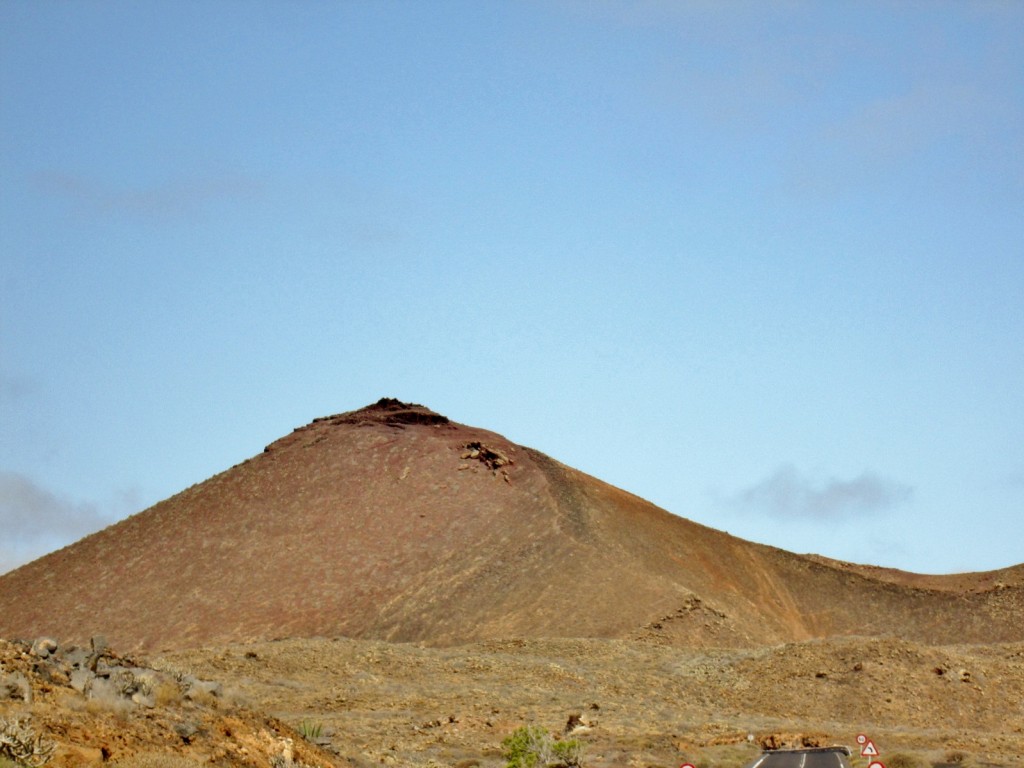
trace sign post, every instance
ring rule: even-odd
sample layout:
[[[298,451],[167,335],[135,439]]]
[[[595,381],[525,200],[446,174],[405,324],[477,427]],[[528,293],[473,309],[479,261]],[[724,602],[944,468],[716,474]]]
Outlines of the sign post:
[[[880,754],[878,749],[874,743],[866,734],[861,733],[856,736],[856,743],[861,746],[860,756],[870,758],[877,758]],[[873,760],[869,763],[868,768],[887,768],[884,764],[877,760]]]

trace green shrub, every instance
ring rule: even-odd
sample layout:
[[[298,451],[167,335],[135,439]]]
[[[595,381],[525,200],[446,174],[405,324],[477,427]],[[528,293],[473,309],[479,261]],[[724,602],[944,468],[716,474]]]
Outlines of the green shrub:
[[[319,738],[322,734],[323,727],[322,723],[314,723],[310,721],[303,720],[298,727],[298,731],[303,738],[307,740],[311,740]]]
[[[555,740],[552,745],[552,752],[558,765],[565,766],[565,768],[574,768],[582,765],[583,753],[583,744],[577,739]]]
[[[502,742],[503,756],[507,760],[506,768],[582,768],[583,746],[577,739],[561,740],[554,740],[546,730],[537,726],[521,726]]]

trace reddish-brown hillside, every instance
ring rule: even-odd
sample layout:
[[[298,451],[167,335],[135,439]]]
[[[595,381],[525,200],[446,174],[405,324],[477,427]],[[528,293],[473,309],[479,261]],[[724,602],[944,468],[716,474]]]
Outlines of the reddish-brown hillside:
[[[314,421],[266,447],[263,453],[103,531],[0,577],[0,636],[27,637],[47,634],[70,640],[100,633],[121,647],[169,648],[284,637],[340,636],[447,644],[506,637],[644,637],[674,644],[740,646],[849,634],[891,634],[923,642],[988,642],[1024,640],[1021,579],[981,574],[915,580],[753,544],[667,513],[651,504],[488,431],[454,423],[423,407],[385,399],[367,408]]]

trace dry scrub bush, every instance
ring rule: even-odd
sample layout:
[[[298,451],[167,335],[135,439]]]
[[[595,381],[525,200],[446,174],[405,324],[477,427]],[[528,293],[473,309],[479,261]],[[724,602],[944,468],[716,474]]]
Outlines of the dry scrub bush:
[[[908,753],[899,752],[893,754],[886,759],[886,764],[888,768],[927,768],[927,763],[922,759]]]
[[[948,750],[944,757],[944,762],[961,766],[961,768],[974,768],[977,764],[972,756],[960,750]]]
[[[218,708],[218,697],[209,691],[192,689],[188,692],[187,697],[196,704],[207,708],[214,709]]]
[[[175,755],[160,753],[145,753],[111,762],[111,768],[204,768],[204,764],[198,761]]]
[[[281,755],[275,755],[271,760],[271,768],[320,768],[320,766],[308,764],[298,760],[292,760],[290,763],[287,758]]]
[[[55,749],[55,745],[40,734],[35,734],[28,721],[12,720],[0,717],[0,757],[16,764],[37,768],[46,763]]]
[[[122,720],[128,718],[135,707],[134,703],[129,700],[109,695],[103,695],[90,698],[85,702],[85,707],[86,711],[94,715],[111,714]]]
[[[157,683],[152,690],[155,705],[159,707],[165,707],[170,705],[180,703],[182,696],[181,688],[178,683],[170,680],[164,680]]]

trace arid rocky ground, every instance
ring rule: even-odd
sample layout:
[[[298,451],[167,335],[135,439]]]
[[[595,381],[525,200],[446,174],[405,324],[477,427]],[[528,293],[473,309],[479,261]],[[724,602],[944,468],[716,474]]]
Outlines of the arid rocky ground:
[[[287,739],[292,739],[294,762],[303,766],[407,766],[414,768],[501,766],[501,741],[521,724],[539,725],[558,735],[573,721],[571,736],[585,743],[587,767],[671,768],[689,760],[701,768],[739,768],[763,746],[856,744],[856,734],[865,733],[901,766],[997,766],[1007,768],[1024,765],[1024,644],[929,646],[879,637],[806,641],[756,649],[684,649],[646,640],[507,640],[444,648],[349,639],[294,639],[171,652],[141,660],[124,659],[111,650],[100,661],[94,686],[82,681],[83,657],[39,658],[30,644],[0,641],[0,723],[28,722],[35,733],[55,747],[49,764],[56,766],[104,765],[180,768],[200,766],[281,766]],[[145,689],[114,696],[105,682],[121,679],[124,669],[133,669],[137,680],[156,675]],[[220,686],[203,684],[189,692],[189,680],[214,681]]]
[[[812,641],[752,650],[695,651],[630,640],[497,641],[444,649],[351,640],[291,640],[169,654],[158,661],[196,674],[228,680],[250,704],[296,726],[304,721],[322,723],[336,753],[350,765],[445,766],[499,766],[500,741],[519,724],[538,724],[554,732],[562,731],[573,714],[586,726],[573,734],[587,743],[587,765],[597,768],[624,766],[673,768],[688,760],[703,768],[741,766],[761,742],[855,745],[856,734],[868,733],[886,756],[904,753],[931,767],[951,759],[1009,768],[1024,763],[1024,644],[930,647],[888,639],[852,638],[840,641]]]
[[[511,640],[445,648],[340,639],[284,640],[169,653],[141,661],[108,660],[100,664],[150,665],[168,680],[203,679],[222,683],[217,695],[186,696],[179,690],[164,691],[151,705],[91,697],[75,689],[67,673],[35,657],[27,644],[0,642],[3,676],[24,675],[32,684],[31,702],[15,693],[0,704],[0,717],[10,721],[30,716],[33,729],[56,746],[51,766],[102,765],[178,768],[281,765],[286,739],[292,739],[294,762],[309,766],[501,767],[501,740],[519,726],[533,723],[560,735],[571,719],[578,724],[570,736],[585,742],[587,767],[673,768],[688,760],[701,768],[738,768],[758,752],[758,745],[843,744],[853,747],[858,733],[868,733],[886,757],[922,768],[945,765],[1014,767],[1024,764],[1024,644],[932,647],[889,639],[851,638],[840,641],[811,641],[751,650],[691,650],[639,640]]]

